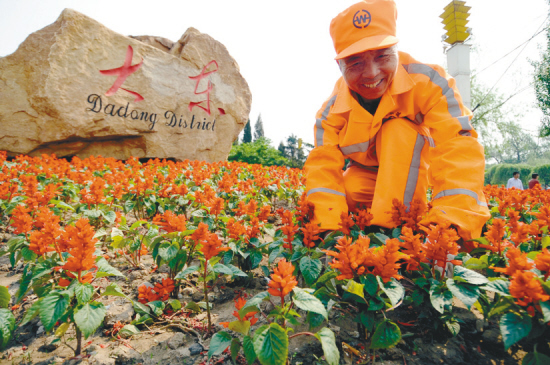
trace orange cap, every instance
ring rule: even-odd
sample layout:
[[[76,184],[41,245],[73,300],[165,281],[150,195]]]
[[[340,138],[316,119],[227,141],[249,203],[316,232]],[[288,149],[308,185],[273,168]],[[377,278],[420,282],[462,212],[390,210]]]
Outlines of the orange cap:
[[[331,21],[330,28],[330,32],[337,55],[335,59],[341,59],[349,56],[353,54],[360,53],[365,51],[390,47],[398,42],[396,35],[396,26],[397,10],[394,0],[365,0],[351,6],[342,12]]]

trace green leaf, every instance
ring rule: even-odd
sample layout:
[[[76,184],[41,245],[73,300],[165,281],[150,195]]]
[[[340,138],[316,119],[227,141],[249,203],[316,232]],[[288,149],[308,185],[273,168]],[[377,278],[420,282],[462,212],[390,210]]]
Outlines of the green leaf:
[[[256,269],[260,264],[263,258],[263,255],[259,252],[252,252],[249,257],[249,259],[251,263],[251,269]]]
[[[27,292],[32,281],[33,274],[32,270],[29,269],[29,265],[26,265],[23,271],[22,277],[20,281],[20,286],[16,294],[16,298],[15,302],[16,304],[20,302]]]
[[[299,263],[300,271],[305,279],[307,284],[310,285],[314,283],[320,275],[322,268],[322,262],[318,259],[312,259],[308,256],[304,256]]]
[[[101,257],[96,263],[98,269],[96,273],[96,278],[99,278],[109,276],[113,276],[126,277],[122,273],[115,268],[109,264],[105,258]]]
[[[241,321],[237,320],[229,323],[228,328],[233,331],[240,333],[244,335],[248,335],[250,328],[250,321]]]
[[[0,286],[0,308],[8,308],[11,298],[11,297],[7,288],[3,286]]]
[[[480,288],[481,289],[494,292],[505,296],[510,296],[509,288],[510,284],[511,283],[507,280],[493,280],[495,281],[491,281]]]
[[[187,275],[197,271],[199,268],[199,266],[191,266],[186,268],[181,271],[176,275],[175,279],[185,279],[185,278]]]
[[[87,303],[74,314],[74,319],[76,324],[81,331],[85,338],[87,338],[95,332],[99,327],[102,323],[104,319],[106,311],[105,307],[102,303],[94,302],[92,303]]]
[[[107,221],[111,224],[115,224],[114,223],[116,219],[116,213],[114,211],[110,211],[106,213],[102,212],[102,214]]]
[[[452,304],[453,295],[451,291],[445,289],[438,284],[433,283],[430,288],[430,300],[434,309],[443,314],[445,307],[450,307]]]
[[[228,275],[233,275],[233,271],[228,267],[222,264],[218,263],[212,267],[212,271],[216,272],[217,273]]]
[[[457,336],[460,331],[460,324],[455,320],[451,320],[453,321],[446,321],[445,324],[450,333],[454,336]]]
[[[243,314],[240,312],[246,308],[250,307],[254,307],[259,308],[260,303],[265,299],[269,297],[269,293],[266,291],[259,293],[252,298],[248,300],[239,313],[242,319]]]
[[[516,305],[514,302],[512,297],[501,297],[499,301],[495,303],[494,303],[492,307],[487,315],[487,318],[490,318],[494,316],[498,316],[504,313],[515,311]]]
[[[137,301],[133,301],[133,306],[136,313],[140,314],[144,314],[148,315],[151,314],[151,311],[149,307]]]
[[[364,288],[370,296],[375,296],[378,290],[378,281],[376,276],[372,274],[365,274],[367,275],[362,275],[360,278],[361,283],[364,285]]]
[[[321,343],[326,361],[330,365],[339,365],[340,354],[336,345],[335,340],[335,336],[333,332],[329,328],[325,327],[315,334],[315,337],[317,337]]]
[[[32,320],[33,319],[39,314],[40,310],[41,300],[42,302],[43,298],[39,298],[36,302],[34,302],[30,308],[26,310],[25,314],[22,320],[19,324],[18,326],[21,327]]]
[[[394,307],[402,300],[405,294],[405,290],[401,283],[398,282],[395,278],[391,278],[391,280],[386,283],[384,283],[381,277],[377,276],[378,283],[380,287],[385,294],[389,298],[392,305]]]
[[[177,311],[182,308],[182,306],[181,302],[177,299],[170,299],[168,302],[174,311]]]
[[[550,302],[546,301],[547,302],[539,302],[539,303],[541,307],[544,319],[545,324],[546,323],[550,322]]]
[[[472,306],[478,299],[480,294],[480,290],[478,286],[468,284],[464,283],[458,283],[453,280],[449,278],[446,282],[448,288],[455,297],[462,301],[469,310],[471,310]]]
[[[8,344],[12,337],[15,329],[15,318],[10,310],[5,308],[0,308],[0,348],[4,348]]]
[[[243,348],[246,359],[248,364],[252,364],[256,361],[257,357],[256,353],[255,353],[253,341],[251,337],[247,335],[248,336],[244,336],[243,341]]]
[[[158,316],[162,315],[165,308],[165,306],[164,302],[160,301],[151,301],[153,302],[148,302],[146,305],[150,307],[153,312],[154,316]]]
[[[177,254],[180,248],[176,245],[168,242],[163,242],[159,248],[159,255],[167,262],[173,259]]]
[[[121,288],[115,283],[111,283],[106,287],[104,291],[101,295],[105,296],[108,295],[122,297],[128,298],[127,297],[123,292]]]
[[[385,320],[377,326],[375,331],[372,337],[372,341],[370,347],[372,349],[382,349],[389,348],[397,344],[401,339],[401,332],[399,328],[396,324],[389,320]]]
[[[139,329],[135,326],[131,324],[126,324],[118,333],[119,335],[126,338],[133,336],[133,335],[141,333]]]
[[[212,336],[208,353],[208,360],[213,356],[221,354],[226,349],[231,345],[232,339],[231,335],[226,332],[217,332]]]
[[[233,338],[231,343],[230,350],[231,356],[233,363],[235,363],[239,353],[241,345],[240,341],[236,338]]]
[[[470,270],[458,265],[454,266],[454,276],[462,279],[471,284],[476,285],[481,285],[486,284],[490,281],[486,277],[472,270]],[[457,279],[453,277],[453,279]]]
[[[485,255],[479,258],[471,258],[467,261],[464,264],[466,268],[470,269],[483,270],[489,267],[488,261],[488,257],[489,256]]]
[[[270,323],[272,324],[260,327],[255,333],[253,341],[254,349],[260,362],[264,365],[285,365],[288,357],[288,350],[289,342],[287,333],[281,326],[276,323]]]
[[[500,322],[500,327],[501,333],[506,351],[514,344],[520,340],[528,335],[531,330],[532,326],[531,317],[526,314],[522,316],[515,313],[506,313],[501,317]]]
[[[389,237],[381,233],[369,233],[368,236],[370,239],[372,244],[376,246],[381,246],[385,245],[387,239],[389,239]]]
[[[323,304],[320,300],[303,289],[297,287],[293,288],[294,295],[293,299],[293,303],[299,308],[306,311],[310,311],[322,315],[328,320],[328,314]]]
[[[85,284],[78,282],[75,289],[75,294],[79,303],[82,304],[89,301],[93,295],[94,289],[92,285],[87,283]]]
[[[268,258],[269,265],[270,264],[272,264],[276,258],[280,257],[283,250],[283,248],[282,247],[278,247],[271,251]]]
[[[61,318],[67,308],[69,304],[69,296],[66,294],[62,294],[58,292],[52,292],[42,299],[40,306],[40,318],[45,330],[49,332],[55,325],[57,321]]]
[[[248,277],[248,275],[244,272],[235,266],[231,264],[224,265],[229,268],[232,272],[233,277],[237,276],[242,277]]]
[[[188,309],[195,312],[201,312],[201,308],[197,303],[190,301],[185,307],[185,309]]]
[[[373,312],[367,312],[361,311],[358,316],[358,320],[365,328],[368,332],[370,332],[374,329],[375,323],[375,316]]]
[[[522,361],[522,365],[546,365],[550,364],[550,357],[547,356],[541,353],[539,353],[535,351],[536,352],[530,353],[529,353],[524,357]]]
[[[310,327],[310,328],[314,328],[320,326],[324,321],[325,320],[323,316],[319,314],[312,312],[307,312],[306,319],[307,323],[309,323]]]
[[[358,296],[364,299],[364,285],[358,283],[353,280],[349,280],[346,286],[342,286],[343,289],[348,292]]]

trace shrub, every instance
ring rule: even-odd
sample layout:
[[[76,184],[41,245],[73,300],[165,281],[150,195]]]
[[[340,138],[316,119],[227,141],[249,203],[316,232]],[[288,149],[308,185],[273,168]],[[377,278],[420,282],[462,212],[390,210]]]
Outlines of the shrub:
[[[494,173],[491,179],[490,183],[494,185],[506,185],[507,181],[512,177],[514,171],[518,171],[520,174],[520,178],[525,188],[531,177],[532,166],[521,164],[502,164],[495,167]]]

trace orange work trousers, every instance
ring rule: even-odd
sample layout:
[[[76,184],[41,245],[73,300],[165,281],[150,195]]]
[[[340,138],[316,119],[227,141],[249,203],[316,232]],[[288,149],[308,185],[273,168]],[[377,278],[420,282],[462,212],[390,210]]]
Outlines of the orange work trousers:
[[[368,151],[366,163],[359,163],[352,160],[343,175],[348,209],[354,212],[357,208],[364,207],[370,208],[374,218],[370,224],[390,228],[396,226],[391,220],[392,201],[395,197],[409,208],[412,201],[418,199],[425,202],[428,185],[428,159],[429,147],[434,145],[428,129],[402,118],[396,118],[387,121],[382,125],[376,136],[375,143]]]

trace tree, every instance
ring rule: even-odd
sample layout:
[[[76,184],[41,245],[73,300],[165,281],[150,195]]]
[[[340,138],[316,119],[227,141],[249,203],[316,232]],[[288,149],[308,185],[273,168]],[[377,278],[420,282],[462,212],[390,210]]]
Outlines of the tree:
[[[546,49],[541,51],[541,61],[533,61],[532,64],[534,67],[534,84],[538,107],[540,108],[543,114],[539,131],[539,135],[542,137],[546,137],[550,136],[550,29],[546,29],[547,44]]]
[[[261,137],[253,142],[241,144],[237,146],[233,146],[228,157],[228,161],[237,161],[252,164],[260,164],[268,166],[276,165],[279,166],[290,166],[290,161],[283,157],[279,151],[270,145],[270,140],[264,137]]]
[[[291,167],[302,168],[307,158],[307,154],[304,150],[304,146],[312,150],[313,145],[304,142],[296,136],[292,134],[287,139],[286,146],[282,141],[279,146],[278,149],[283,155],[286,158],[290,161]]]
[[[259,138],[264,137],[263,122],[261,116],[261,114],[259,114],[259,115],[254,128],[254,140],[258,140]]]
[[[244,128],[242,143],[248,143],[252,142],[252,136],[250,122],[250,118]]]

